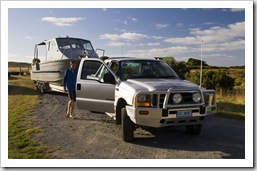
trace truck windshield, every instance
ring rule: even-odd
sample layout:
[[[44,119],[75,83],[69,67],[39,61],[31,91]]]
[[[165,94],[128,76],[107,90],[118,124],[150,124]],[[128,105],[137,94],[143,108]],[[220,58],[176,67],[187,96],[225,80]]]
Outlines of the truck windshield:
[[[162,61],[146,60],[127,60],[129,61],[124,61],[120,62],[119,73],[121,74],[117,75],[121,78],[121,80],[141,78],[166,78],[177,79],[178,77],[174,70],[167,64],[166,63]]]

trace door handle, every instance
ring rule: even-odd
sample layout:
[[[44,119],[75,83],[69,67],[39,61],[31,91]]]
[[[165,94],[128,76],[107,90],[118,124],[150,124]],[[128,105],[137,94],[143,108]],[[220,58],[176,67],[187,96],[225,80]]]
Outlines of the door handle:
[[[81,84],[77,84],[77,90],[81,90]]]

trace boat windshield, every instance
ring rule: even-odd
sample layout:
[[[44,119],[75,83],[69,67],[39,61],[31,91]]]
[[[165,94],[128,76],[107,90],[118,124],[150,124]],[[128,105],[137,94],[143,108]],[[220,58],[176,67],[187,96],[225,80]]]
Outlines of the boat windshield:
[[[93,51],[94,50],[91,43],[89,42],[91,41],[81,40],[82,46],[83,44],[84,49],[91,51]]]
[[[90,41],[85,40],[81,39],[69,38],[57,38],[56,40],[59,48],[60,50],[65,49],[76,49],[92,51],[93,49],[93,48]]]
[[[178,79],[178,77],[174,70],[167,64],[166,63],[162,61],[146,60],[131,60],[126,61],[122,61],[120,64],[120,66],[119,73],[120,71],[119,77],[120,75],[121,80],[131,79],[144,78],[161,78],[174,79]]]

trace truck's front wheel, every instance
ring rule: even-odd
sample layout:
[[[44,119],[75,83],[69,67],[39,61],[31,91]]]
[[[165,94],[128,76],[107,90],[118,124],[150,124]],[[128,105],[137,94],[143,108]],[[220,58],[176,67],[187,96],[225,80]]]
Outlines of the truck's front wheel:
[[[192,134],[195,135],[200,133],[202,129],[202,125],[200,124],[196,125],[188,125],[186,126],[186,130],[188,134]]]
[[[132,122],[127,114],[126,109],[124,106],[121,110],[122,124],[122,136],[124,141],[128,142],[133,141],[134,137],[134,132],[135,126],[133,122]]]

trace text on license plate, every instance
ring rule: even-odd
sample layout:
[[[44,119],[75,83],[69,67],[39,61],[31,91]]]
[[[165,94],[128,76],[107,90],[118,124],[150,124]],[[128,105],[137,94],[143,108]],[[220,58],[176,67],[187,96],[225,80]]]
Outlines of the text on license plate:
[[[185,117],[192,116],[192,111],[190,110],[186,110],[188,111],[177,111],[177,117]]]

